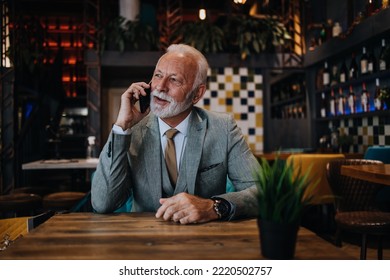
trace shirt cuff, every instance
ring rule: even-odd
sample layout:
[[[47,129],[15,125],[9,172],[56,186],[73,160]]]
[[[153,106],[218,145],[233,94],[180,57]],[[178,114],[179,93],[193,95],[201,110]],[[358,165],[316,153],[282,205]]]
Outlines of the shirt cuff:
[[[128,135],[130,134],[130,130],[129,128],[125,130],[124,130],[119,126],[115,124],[114,124],[112,128],[112,132],[115,134],[122,135]]]

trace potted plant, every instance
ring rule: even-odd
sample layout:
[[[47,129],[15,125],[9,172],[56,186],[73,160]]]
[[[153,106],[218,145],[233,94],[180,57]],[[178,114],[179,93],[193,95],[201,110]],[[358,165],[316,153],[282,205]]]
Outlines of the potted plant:
[[[346,134],[343,132],[341,132],[338,138],[338,143],[341,148],[341,152],[344,153],[348,153],[350,149],[350,147],[353,143],[353,137],[350,135]]]
[[[308,179],[309,171],[305,174],[301,174],[300,170],[295,170],[294,164],[288,164],[276,158],[272,165],[265,159],[261,159],[261,168],[256,175],[257,180],[259,209],[258,222],[260,236],[261,250],[263,256],[270,259],[293,259],[295,252],[295,247],[298,230],[300,226],[301,218],[303,212],[305,208],[312,200],[311,191],[317,184],[311,184]]]

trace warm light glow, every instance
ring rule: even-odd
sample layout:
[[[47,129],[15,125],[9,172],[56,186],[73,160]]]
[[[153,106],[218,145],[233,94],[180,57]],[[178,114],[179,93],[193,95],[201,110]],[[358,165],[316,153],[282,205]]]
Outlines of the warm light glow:
[[[246,0],[234,0],[234,3],[237,4],[245,4],[246,2]]]
[[[205,20],[206,18],[206,10],[202,8],[200,9],[199,10],[199,17],[201,20]]]

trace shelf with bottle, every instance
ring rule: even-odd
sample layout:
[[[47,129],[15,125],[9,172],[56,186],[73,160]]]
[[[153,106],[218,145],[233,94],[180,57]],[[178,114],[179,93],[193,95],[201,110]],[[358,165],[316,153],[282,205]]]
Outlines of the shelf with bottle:
[[[385,36],[389,34],[390,18],[390,9],[386,7],[379,10],[359,23],[353,26],[353,28],[346,32],[338,35],[344,35],[342,36],[327,36],[328,40],[319,45],[309,48],[311,49],[304,54],[304,67],[309,67],[321,63],[330,57],[341,56],[347,54],[350,50],[363,45],[368,41],[377,38]],[[336,30],[336,34],[340,31]],[[307,46],[311,46],[309,42]]]
[[[351,85],[355,86],[364,82],[369,83],[374,82],[375,78],[385,79],[390,77],[389,73],[390,65],[390,45],[386,43],[386,38],[381,38],[380,42],[376,40],[367,44],[368,48],[365,44],[362,48],[360,53],[352,48],[350,58],[346,57],[335,57],[329,58],[324,62],[323,67],[320,67],[317,72],[316,85],[316,91],[330,91],[331,87],[338,86],[342,86],[342,87]]]
[[[390,107],[390,102],[387,96],[390,96],[390,91],[388,86],[380,86],[380,78],[375,78],[375,86],[368,88],[365,82],[362,82],[361,87],[354,87],[350,85],[347,87],[338,87],[338,89],[332,88],[328,94],[323,91],[318,97],[317,103],[319,107],[318,112],[317,120],[329,120],[356,117],[387,114]]]
[[[281,118],[285,119],[290,118],[306,118],[306,85],[305,76],[303,72],[297,72],[284,76],[278,79],[271,82],[271,88],[270,86],[271,94],[271,118]]]

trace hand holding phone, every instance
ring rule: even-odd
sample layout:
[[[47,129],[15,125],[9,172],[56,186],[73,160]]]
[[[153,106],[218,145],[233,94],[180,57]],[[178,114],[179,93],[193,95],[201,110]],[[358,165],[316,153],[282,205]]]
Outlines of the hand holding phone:
[[[143,113],[148,109],[150,105],[151,93],[151,87],[149,83],[149,88],[144,88],[145,93],[146,91],[146,96],[142,95],[139,95],[139,100],[140,112]]]

